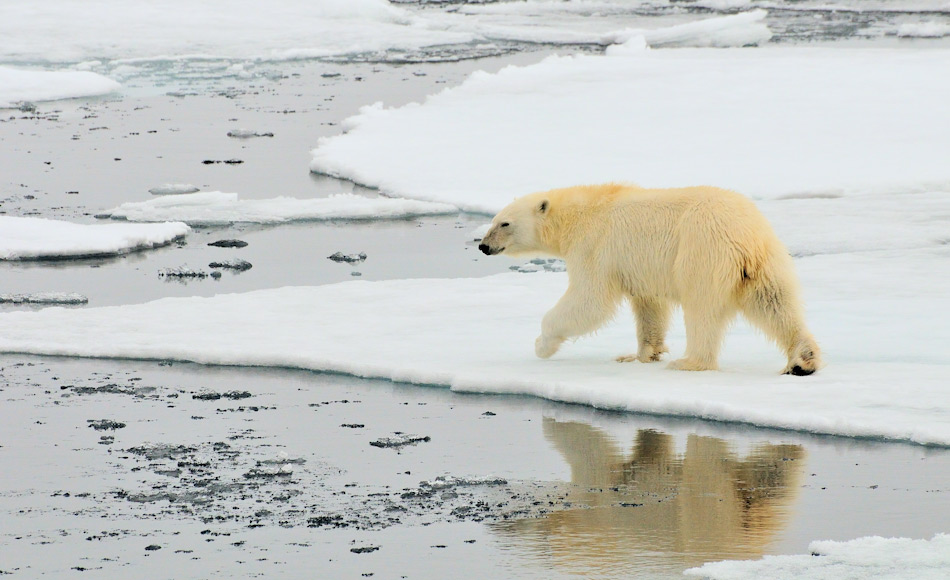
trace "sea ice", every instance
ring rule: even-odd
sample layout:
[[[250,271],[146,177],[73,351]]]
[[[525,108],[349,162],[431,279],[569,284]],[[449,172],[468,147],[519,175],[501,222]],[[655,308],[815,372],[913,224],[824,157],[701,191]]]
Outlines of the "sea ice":
[[[901,25],[898,29],[897,36],[902,37],[937,38],[950,36],[950,25],[944,24],[937,22],[922,22],[920,23],[906,23]]]
[[[154,195],[177,195],[195,193],[200,191],[200,189],[191,184],[175,183],[168,183],[147,190]]]
[[[0,66],[0,109],[19,106],[21,102],[47,101],[103,95],[117,91],[122,87],[119,83],[96,73],[84,71],[51,71],[23,70]]]
[[[827,367],[806,378],[779,375],[786,361],[778,350],[744,323],[729,331],[721,359],[722,372],[693,373],[667,370],[664,364],[616,363],[614,357],[636,349],[636,330],[628,312],[595,335],[566,344],[552,360],[536,359],[533,348],[543,314],[562,294],[568,282],[565,273],[506,274],[474,279],[422,279],[375,282],[357,281],[313,287],[291,287],[209,297],[168,298],[145,304],[75,310],[0,313],[0,351],[59,355],[192,361],[205,364],[289,367],[449,387],[458,391],[528,395],[606,409],[692,417],[819,433],[950,446],[950,328],[942,314],[950,310],[950,268],[946,267],[950,246],[828,254],[799,259],[797,265],[805,288],[809,323],[824,351]],[[672,357],[681,356],[686,341],[682,325],[677,319],[668,339]]]
[[[364,252],[361,252],[353,254],[344,254],[338,251],[327,257],[327,258],[334,262],[354,264],[361,263],[366,260],[367,256]]]
[[[172,279],[202,279],[207,278],[210,274],[202,270],[196,270],[186,265],[182,265],[184,266],[164,268],[158,271],[158,277]],[[212,275],[218,272],[213,272]]]
[[[246,260],[240,259],[231,259],[233,260],[217,261],[209,263],[209,268],[228,269],[238,271],[245,271],[252,268],[252,264]]]
[[[833,541],[815,541],[809,545],[809,555],[768,555],[759,560],[749,561],[726,561],[711,563],[684,571],[685,576],[714,580],[758,580],[764,578],[772,580],[851,580],[944,580],[950,570],[950,534],[937,534],[931,540],[899,538],[865,537],[843,542]]]
[[[134,251],[165,245],[187,234],[191,230],[186,224],[177,222],[150,224],[81,224],[40,218],[0,216],[0,260],[63,259],[122,254]]]
[[[257,137],[274,137],[273,132],[263,132],[247,129],[236,129],[228,132],[227,135],[232,138],[245,139]]]
[[[279,223],[304,220],[353,220],[398,219],[428,215],[456,214],[459,209],[447,204],[386,197],[371,198],[347,193],[332,195],[326,198],[302,199],[284,197],[244,200],[238,199],[238,194],[213,191],[162,197],[142,202],[129,202],[107,211],[103,214],[116,219],[142,222],[179,221],[192,225],[224,225],[232,223]]]
[[[144,60],[171,60],[191,57],[277,60],[402,49],[410,50],[429,46],[469,42],[476,39],[472,33],[428,26],[431,22],[384,0],[273,0],[263,3],[246,0],[195,2],[184,0],[166,0],[158,4],[108,0],[89,2],[81,0],[55,0],[43,4],[27,3],[0,3],[0,38],[4,39],[0,53],[0,60],[63,62],[77,62],[93,60],[138,63]]]
[[[247,65],[262,61],[367,55],[383,58],[389,50],[396,53],[434,48],[464,52],[477,43],[510,42],[558,44],[604,44],[611,33],[640,21],[636,5],[626,2],[502,2],[493,10],[469,5],[450,9],[393,4],[384,0],[272,0],[266,4],[244,0],[194,3],[186,0],[166,0],[159,5],[113,0],[86,2],[79,0],[52,0],[41,5],[28,2],[0,4],[0,62],[75,63],[119,76],[137,74],[139,65],[152,61],[206,61],[217,58],[241,61],[225,67],[227,74],[242,78],[254,76]],[[721,17],[681,14],[673,20],[676,31],[664,32],[661,24],[645,33],[658,35],[657,45],[671,44],[699,46],[739,46],[768,40],[769,32],[760,19],[754,23],[728,14],[722,23],[713,23]],[[680,28],[681,22],[696,19],[698,27]]]
[[[772,47],[758,49],[724,49],[632,50],[623,57],[594,55],[552,57],[532,66],[505,68],[495,74],[475,72],[464,83],[428,97],[423,103],[388,109],[377,103],[344,122],[345,134],[321,139],[313,152],[312,171],[348,178],[391,194],[454,204],[465,210],[492,213],[524,193],[583,183],[629,180],[651,188],[709,184],[733,189],[760,199],[794,195],[843,195],[921,191],[950,191],[950,143],[943,129],[950,125],[950,76],[933,72],[950,69],[950,51],[792,47]]]
[[[38,292],[40,293],[18,294],[0,294],[0,303],[21,304],[68,305],[84,304],[88,303],[88,298],[82,294],[74,293],[52,292]]]

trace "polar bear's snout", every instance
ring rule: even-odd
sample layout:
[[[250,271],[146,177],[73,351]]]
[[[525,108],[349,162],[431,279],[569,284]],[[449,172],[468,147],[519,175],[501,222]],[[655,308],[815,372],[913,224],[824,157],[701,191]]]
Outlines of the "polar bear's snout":
[[[494,255],[502,252],[505,248],[499,248],[497,249],[493,248],[487,244],[483,243],[478,245],[478,249],[487,255]]]

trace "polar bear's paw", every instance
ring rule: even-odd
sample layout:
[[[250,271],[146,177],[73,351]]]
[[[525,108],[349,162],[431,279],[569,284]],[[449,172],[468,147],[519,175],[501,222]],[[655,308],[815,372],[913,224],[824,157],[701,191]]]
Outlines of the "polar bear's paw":
[[[565,339],[548,337],[541,335],[536,339],[535,348],[536,356],[543,359],[549,358],[557,352]]]
[[[718,365],[706,363],[694,359],[686,358],[682,358],[670,362],[667,368],[674,370],[697,371],[718,370]]]
[[[623,355],[616,357],[615,360],[622,363],[639,361],[645,363],[657,362],[661,360],[663,354],[669,352],[668,348],[664,345],[660,345],[659,347],[649,346],[642,348],[638,353]]]

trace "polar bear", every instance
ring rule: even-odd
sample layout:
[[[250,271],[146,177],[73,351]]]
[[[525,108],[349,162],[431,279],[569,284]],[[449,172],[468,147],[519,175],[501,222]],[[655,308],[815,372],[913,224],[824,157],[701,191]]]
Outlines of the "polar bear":
[[[565,340],[594,332],[612,317],[619,303],[627,298],[637,321],[638,352],[616,358],[621,362],[654,362],[668,351],[665,340],[674,304],[682,307],[687,337],[685,356],[668,364],[678,370],[717,370],[718,354],[728,325],[739,312],[772,339],[787,354],[786,374],[811,375],[820,365],[820,350],[806,326],[797,278],[791,256],[751,200],[735,192],[706,186],[666,189],[647,189],[626,183],[572,187],[525,195],[498,212],[478,248],[487,255],[548,255],[565,259],[569,280],[567,292],[543,318],[541,334],[536,341],[536,355],[544,359],[554,355]]]

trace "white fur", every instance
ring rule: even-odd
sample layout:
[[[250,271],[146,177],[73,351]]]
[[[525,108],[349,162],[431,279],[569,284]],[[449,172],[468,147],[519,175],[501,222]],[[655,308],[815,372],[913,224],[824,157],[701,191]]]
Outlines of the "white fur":
[[[820,351],[805,324],[793,262],[772,228],[750,200],[734,192],[706,186],[675,189],[644,189],[633,185],[609,184],[566,188],[527,195],[514,201],[496,216],[480,247],[487,253],[512,255],[545,254],[565,259],[569,277],[569,289],[542,320],[542,332],[535,343],[538,357],[550,358],[566,339],[591,333],[603,325],[624,299],[629,301],[638,325],[638,352],[616,360],[654,362],[667,352],[665,337],[674,305],[682,305],[687,335],[686,355],[668,365],[681,370],[714,370],[726,328],[739,312],[781,347],[789,359],[785,373],[810,374],[820,366]]]

